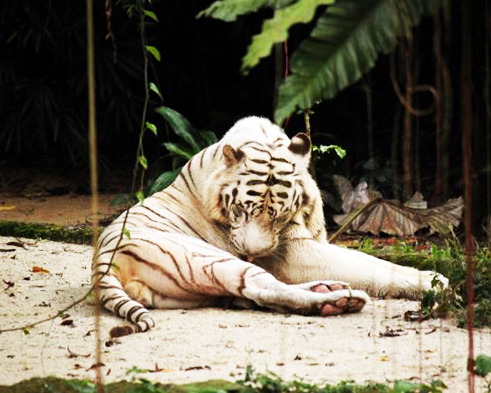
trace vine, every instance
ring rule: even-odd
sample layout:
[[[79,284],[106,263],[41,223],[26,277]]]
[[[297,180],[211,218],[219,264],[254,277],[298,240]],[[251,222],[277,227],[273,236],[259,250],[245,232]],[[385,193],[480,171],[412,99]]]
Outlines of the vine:
[[[143,182],[145,172],[148,168],[148,162],[144,154],[143,145],[143,137],[147,130],[157,135],[157,129],[156,125],[146,120],[150,98],[150,92],[155,92],[162,101],[162,96],[156,84],[149,81],[148,71],[150,62],[150,55],[159,62],[161,58],[159,50],[153,46],[147,45],[145,33],[145,27],[146,17],[158,22],[157,14],[143,8],[143,0],[137,0],[135,5],[127,5],[127,14],[131,17],[135,10],[134,6],[140,19],[140,27],[144,64],[145,97],[135,163],[134,167],[131,192],[135,194],[140,202],[144,199]],[[87,29],[88,39],[87,45],[88,61],[89,100],[89,108],[92,108],[89,116],[90,144],[91,148],[90,153],[91,159],[94,163],[91,167],[91,187],[93,196],[92,209],[97,211],[97,169],[95,164],[97,155],[96,149],[95,118],[95,96],[89,92],[95,90],[94,71],[92,63],[93,59],[93,49],[91,45],[93,34],[93,26],[89,25],[92,13],[91,0],[87,0],[88,25]],[[23,330],[27,335],[30,328],[63,316],[66,312],[86,300],[96,289],[99,282],[111,269],[116,252],[125,236],[130,236],[126,226],[130,206],[128,201],[128,208],[125,215],[121,232],[106,271],[95,280],[85,294],[54,314],[34,322],[20,326],[0,330],[0,333]],[[94,249],[97,239],[97,227],[93,232],[93,239]],[[137,180],[139,172],[141,172],[137,192]],[[110,12],[105,14],[110,18]],[[96,308],[98,302],[96,294]],[[97,220],[93,225],[97,226]],[[96,316],[100,313],[96,312]]]

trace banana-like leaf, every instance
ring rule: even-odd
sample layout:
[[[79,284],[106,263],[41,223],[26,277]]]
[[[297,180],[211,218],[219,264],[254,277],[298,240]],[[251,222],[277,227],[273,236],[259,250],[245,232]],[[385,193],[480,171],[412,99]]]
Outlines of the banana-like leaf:
[[[194,152],[193,154],[195,154],[203,148],[199,142],[199,133],[186,118],[176,111],[168,107],[161,106],[154,110],[163,117],[169,123],[173,130],[177,135],[185,140],[190,146]]]
[[[155,181],[152,185],[148,193],[148,197],[149,196],[166,188],[176,179],[179,174],[181,170],[180,167],[179,169],[172,171],[168,171],[161,174]]]
[[[300,23],[308,23],[313,19],[316,10],[319,5],[333,4],[334,0],[299,0],[299,1],[285,7],[276,10],[273,18],[265,21],[263,25],[261,33],[253,37],[253,39],[243,60],[242,71],[246,72],[251,68],[258,64],[261,59],[269,55],[274,44],[285,41],[288,37],[288,29],[295,24]]]
[[[337,93],[349,85],[357,81],[374,66],[379,54],[391,52],[396,45],[398,37],[407,34],[412,27],[418,24],[423,14],[436,11],[443,1],[439,0],[338,0],[334,5],[327,7],[324,13],[319,18],[309,38],[303,41],[291,60],[291,76],[287,77],[280,89],[279,102],[275,112],[275,120],[279,124],[298,108],[303,109],[312,107],[316,102],[334,97]]]
[[[229,22],[236,20],[238,16],[254,12],[263,7],[281,7],[295,0],[222,0],[213,2],[207,9],[200,12],[197,17],[199,18],[205,16]]]
[[[174,155],[182,158],[187,161],[188,160],[194,156],[200,150],[196,151],[190,148],[185,147],[179,144],[170,142],[165,142],[167,143],[163,143],[163,144],[168,151]]]

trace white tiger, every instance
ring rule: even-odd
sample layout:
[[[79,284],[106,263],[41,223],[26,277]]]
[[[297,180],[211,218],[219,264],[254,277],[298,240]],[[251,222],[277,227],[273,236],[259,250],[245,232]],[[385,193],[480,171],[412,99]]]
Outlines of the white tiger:
[[[172,185],[131,208],[125,226],[125,236],[121,237],[125,212],[109,226],[100,236],[93,264],[93,280],[100,279],[100,297],[102,306],[134,324],[112,329],[112,337],[150,329],[155,323],[147,308],[189,308],[225,304],[254,305],[270,309],[306,314],[329,315],[360,311],[369,300],[367,293],[361,290],[352,290],[345,281],[370,293],[414,298],[431,287],[431,281],[435,274],[393,264],[362,253],[327,244],[320,191],[308,172],[311,144],[307,135],[300,133],[290,140],[280,128],[264,118],[248,117],[237,122],[219,142],[201,151],[188,162]],[[447,285],[448,279],[438,275],[441,282]]]

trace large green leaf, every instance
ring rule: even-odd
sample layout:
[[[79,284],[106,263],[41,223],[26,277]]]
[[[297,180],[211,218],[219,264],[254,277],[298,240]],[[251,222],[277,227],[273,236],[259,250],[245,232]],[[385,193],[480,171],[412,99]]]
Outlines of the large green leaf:
[[[207,16],[223,20],[228,22],[235,21],[238,16],[254,12],[263,7],[280,7],[288,3],[290,3],[295,0],[222,0],[213,2],[207,9],[200,12],[197,17]]]
[[[285,41],[288,37],[288,29],[295,24],[300,23],[308,23],[313,19],[316,10],[319,5],[333,4],[334,0],[300,0],[292,4],[276,10],[273,18],[265,21],[263,25],[261,33],[253,37],[253,39],[243,60],[242,71],[246,72],[251,68],[258,64],[261,59],[269,55],[274,44]]]
[[[179,174],[181,170],[181,168],[178,169],[173,171],[168,171],[161,174],[155,181],[152,185],[149,191],[147,196],[149,196],[168,187],[177,177]]]
[[[161,106],[155,109],[156,112],[163,116],[165,120],[169,123],[175,133],[186,141],[190,146],[193,150],[195,154],[201,150],[202,148],[199,142],[199,133],[186,118],[176,111],[168,107]]]
[[[193,157],[197,152],[189,148],[187,148],[183,146],[176,143],[168,142],[164,143],[163,144],[167,150],[175,156],[183,157],[182,158],[186,161]]]
[[[407,34],[411,27],[418,24],[423,14],[437,9],[442,0],[339,0],[333,5],[328,7],[320,17],[309,38],[303,41],[291,60],[291,76],[287,77],[280,89],[279,102],[275,112],[275,120],[280,123],[298,108],[303,109],[312,107],[316,102],[331,98],[347,86],[357,81],[374,66],[380,53],[390,53],[396,44],[398,37]]]

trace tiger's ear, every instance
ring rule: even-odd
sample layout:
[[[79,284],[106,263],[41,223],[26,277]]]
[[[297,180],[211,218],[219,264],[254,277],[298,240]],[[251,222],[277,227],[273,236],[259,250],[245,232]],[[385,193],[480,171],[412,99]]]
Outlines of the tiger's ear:
[[[235,149],[230,145],[226,144],[223,148],[223,153],[226,165],[229,166],[240,162],[244,159],[245,155],[243,151],[240,149]]]
[[[311,143],[310,139],[308,135],[304,133],[298,133],[298,134],[294,136],[291,140],[291,142],[288,148],[291,152],[298,155],[305,156],[309,154],[310,152],[311,147]]]

